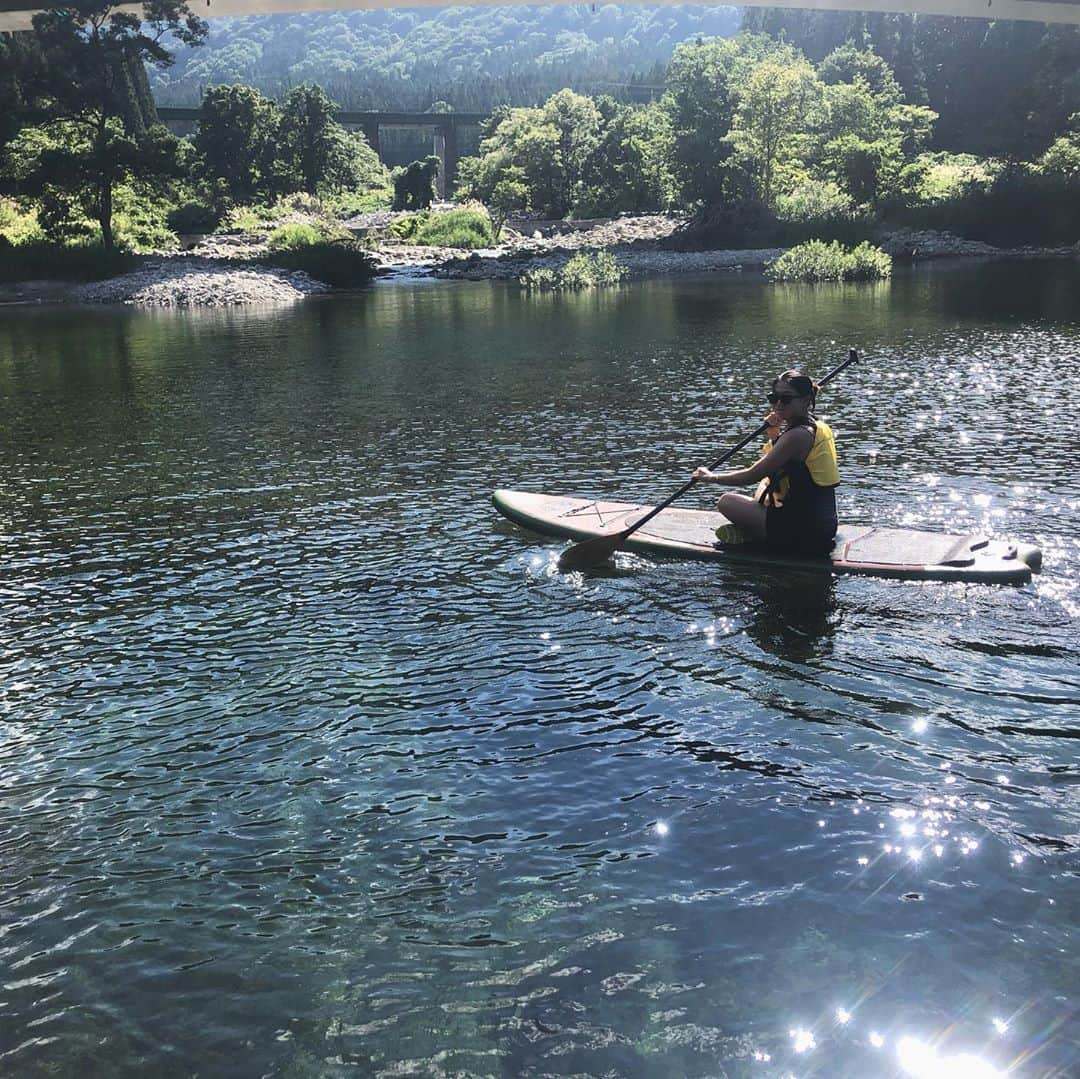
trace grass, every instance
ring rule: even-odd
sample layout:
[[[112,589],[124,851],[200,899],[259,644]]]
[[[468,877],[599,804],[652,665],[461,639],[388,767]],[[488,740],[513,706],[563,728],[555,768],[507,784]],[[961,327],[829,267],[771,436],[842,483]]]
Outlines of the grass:
[[[766,269],[765,278],[771,281],[805,281],[812,282],[888,279],[891,274],[892,260],[886,252],[866,242],[849,249],[837,241],[827,243],[821,240],[812,240],[788,250]]]

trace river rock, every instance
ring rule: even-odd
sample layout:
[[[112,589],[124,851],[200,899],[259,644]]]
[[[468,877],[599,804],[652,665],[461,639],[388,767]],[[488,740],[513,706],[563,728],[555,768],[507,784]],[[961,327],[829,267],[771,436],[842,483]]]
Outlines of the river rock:
[[[74,302],[97,303],[126,303],[153,306],[183,307],[196,306],[225,306],[250,303],[278,303],[294,301],[308,295],[329,292],[332,288],[303,272],[249,265],[226,265],[202,259],[178,257],[150,261],[134,272],[104,281],[76,287],[69,296]]]

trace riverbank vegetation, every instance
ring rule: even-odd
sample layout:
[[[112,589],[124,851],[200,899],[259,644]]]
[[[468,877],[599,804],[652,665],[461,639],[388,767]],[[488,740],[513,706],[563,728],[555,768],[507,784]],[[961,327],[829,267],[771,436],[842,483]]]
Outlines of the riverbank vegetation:
[[[406,215],[395,220],[390,231],[398,238],[417,245],[447,247],[468,250],[490,246],[496,242],[496,235],[489,216],[483,207],[466,205],[446,212],[434,213],[427,211]]]
[[[609,251],[580,252],[571,257],[560,270],[542,268],[525,272],[518,279],[520,286],[526,290],[547,291],[571,291],[618,284],[626,277],[628,271]]]
[[[764,275],[770,281],[802,281],[806,282],[878,280],[890,277],[892,270],[892,259],[886,252],[866,242],[849,249],[837,241],[829,243],[819,240],[812,240],[789,249],[765,270]]]
[[[394,232],[410,242],[475,249],[495,243],[508,216],[593,218],[661,210],[690,214],[679,242],[688,247],[787,247],[818,239],[816,262],[835,264],[838,243],[850,250],[892,228],[933,229],[1001,245],[1067,245],[1080,241],[1080,40],[1075,28],[957,20],[753,9],[738,36],[670,38],[663,63],[650,44],[609,94],[562,87],[519,106],[496,105],[483,126],[476,152],[460,161],[455,194],[481,205],[438,214],[421,209],[398,221]],[[270,257],[351,263],[354,278],[368,262],[341,226],[351,214],[391,204],[396,184],[365,138],[336,122],[339,105],[419,107],[410,97],[367,99],[335,60],[320,70],[315,44],[285,82],[212,84],[229,66],[220,45],[207,52],[208,26],[180,0],[152,0],[140,21],[99,0],[80,0],[36,17],[34,34],[0,35],[0,275],[48,262],[45,252],[69,251],[54,272],[112,272],[114,253],[175,249],[182,234],[250,231],[272,240]],[[199,122],[191,137],[178,137],[156,122],[151,87],[179,92],[199,70],[204,73]],[[453,36],[466,24],[480,33],[475,13],[458,13],[435,26],[423,16],[433,77],[447,61],[436,31]],[[317,27],[384,19],[384,28],[405,15],[359,12],[307,17],[286,53]],[[216,22],[234,45],[290,16]],[[455,97],[453,81],[434,80],[443,108],[478,107],[476,88]],[[515,8],[511,21],[548,19],[552,28],[586,16],[579,10],[541,14]],[[581,39],[565,40],[567,82],[587,68]],[[656,14],[675,35],[689,17],[703,30],[711,15]],[[640,20],[641,11],[605,8],[601,19]],[[434,175],[431,157],[414,163],[424,175],[426,203]],[[295,84],[294,73],[322,79],[336,94],[312,81]],[[505,37],[507,23],[495,20],[484,32]],[[397,172],[398,202],[408,185]]]

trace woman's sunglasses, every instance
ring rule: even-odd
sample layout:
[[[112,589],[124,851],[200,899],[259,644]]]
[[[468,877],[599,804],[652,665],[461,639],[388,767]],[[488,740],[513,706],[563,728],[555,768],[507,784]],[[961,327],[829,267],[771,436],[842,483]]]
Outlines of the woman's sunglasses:
[[[801,396],[797,394],[787,393],[769,393],[767,396],[768,404],[775,405],[779,404],[785,406],[789,405],[793,401]]]

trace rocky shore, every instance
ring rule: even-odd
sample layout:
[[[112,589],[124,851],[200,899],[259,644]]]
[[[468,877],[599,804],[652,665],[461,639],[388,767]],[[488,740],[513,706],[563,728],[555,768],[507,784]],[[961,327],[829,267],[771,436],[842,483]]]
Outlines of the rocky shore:
[[[575,253],[584,250],[607,250],[626,268],[630,279],[669,275],[761,270],[783,253],[783,248],[744,250],[676,250],[674,235],[686,222],[679,215],[651,214],[583,222],[511,221],[499,246],[473,251],[418,246],[381,239],[373,246],[380,276],[385,280],[431,277],[460,280],[513,280],[526,271],[543,268],[560,269]],[[249,262],[265,251],[265,238],[255,234],[201,236],[186,252],[148,258],[135,272],[85,286],[33,281],[0,289],[0,302],[126,303],[149,306],[183,307],[286,303],[334,289],[302,272],[275,269]],[[911,261],[960,257],[1005,258],[1080,257],[1080,247],[1001,249],[944,233],[903,231],[885,234],[878,243],[895,258]],[[345,223],[357,237],[384,237],[392,215],[383,211]]]
[[[332,291],[331,287],[300,271],[289,271],[247,264],[239,265],[197,257],[175,257],[148,260],[136,271],[119,277],[71,288],[68,299],[73,302],[90,303],[129,303],[148,306],[184,307],[199,306],[222,306],[253,303],[279,303],[293,301],[310,295]]]

